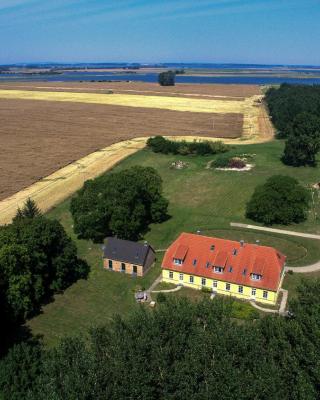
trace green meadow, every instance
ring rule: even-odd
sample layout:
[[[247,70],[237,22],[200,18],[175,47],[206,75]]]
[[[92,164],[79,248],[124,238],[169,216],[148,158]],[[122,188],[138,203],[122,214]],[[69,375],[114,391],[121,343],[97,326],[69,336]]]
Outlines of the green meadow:
[[[292,176],[308,187],[319,180],[319,168],[294,168],[283,165],[279,159],[284,145],[281,141],[273,141],[265,144],[233,146],[230,155],[251,154],[250,161],[256,166],[249,172],[219,171],[207,168],[208,164],[215,157],[187,156],[179,156],[156,154],[146,149],[138,152],[117,165],[113,170],[118,171],[135,165],[150,166],[156,169],[162,177],[164,194],[170,201],[169,210],[170,218],[164,223],[151,226],[142,239],[147,241],[156,249],[165,249],[182,231],[193,232],[199,230],[204,234],[225,238],[250,242],[260,240],[260,244],[274,246],[287,255],[287,264],[293,267],[307,265],[320,260],[320,241],[262,232],[231,228],[229,222],[254,223],[245,218],[245,205],[257,185],[264,183],[267,178],[275,174],[283,174]],[[74,234],[72,217],[69,211],[69,199],[48,213],[49,217],[58,219],[76,242],[78,247],[80,257],[84,258],[90,265],[91,271],[87,280],[79,281],[63,293],[55,296],[54,301],[43,307],[44,312],[27,322],[34,334],[42,335],[46,344],[52,344],[65,335],[84,332],[91,326],[106,322],[116,313],[124,314],[134,312],[137,306],[134,299],[134,292],[138,287],[147,288],[160,273],[161,259],[164,253],[159,251],[156,266],[142,278],[134,278],[121,274],[103,270],[101,245],[94,244],[90,241],[78,240]],[[314,202],[308,220],[302,224],[279,228],[320,234],[319,221],[320,204],[318,193],[314,193]],[[284,286],[294,295],[302,276],[296,273],[285,278]],[[171,163],[180,159],[187,163],[187,168],[179,170],[170,168]],[[314,275],[309,273],[305,279],[313,279]],[[178,294],[189,295],[187,290]],[[244,314],[242,307],[239,315]]]

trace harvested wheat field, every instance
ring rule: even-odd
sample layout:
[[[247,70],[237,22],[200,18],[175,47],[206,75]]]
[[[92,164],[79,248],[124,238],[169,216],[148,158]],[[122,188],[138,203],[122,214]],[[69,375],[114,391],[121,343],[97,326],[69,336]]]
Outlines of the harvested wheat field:
[[[215,137],[233,140],[237,138],[259,141],[260,129],[259,119],[267,120],[266,115],[257,101],[259,89],[255,87],[238,86],[238,93],[236,85],[178,85],[172,89],[176,94],[154,84],[113,84],[112,89],[120,92],[116,94],[99,94],[98,89],[106,88],[109,84],[100,86],[92,84],[94,92],[90,93],[91,84],[85,83],[85,93],[60,91],[61,86],[75,89],[80,83],[37,83],[31,84],[0,84],[0,136],[1,140],[0,179],[0,200],[5,198],[51,174],[61,168],[97,150],[118,142],[138,137],[146,137],[158,134],[170,136]],[[128,94],[132,87],[144,92],[160,92],[156,95]],[[229,95],[239,99],[225,101],[224,97]],[[57,89],[49,92],[48,87]],[[46,87],[45,91],[36,88]]]
[[[111,90],[115,93],[122,93],[148,95],[160,95],[179,97],[183,96],[195,98],[212,98],[221,99],[226,101],[231,100],[236,100],[240,101],[246,99],[244,98],[262,94],[258,85],[208,84],[179,84],[173,87],[162,87],[154,83],[136,82],[45,82],[21,82],[11,83],[0,82],[0,89],[28,90],[47,91],[66,91],[88,93],[101,93]]]

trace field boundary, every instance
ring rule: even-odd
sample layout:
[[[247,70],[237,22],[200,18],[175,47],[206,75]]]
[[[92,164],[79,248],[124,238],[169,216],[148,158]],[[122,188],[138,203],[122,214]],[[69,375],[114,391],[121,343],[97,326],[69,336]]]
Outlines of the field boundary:
[[[140,137],[116,143],[102,149],[96,151],[70,164],[43,178],[37,182],[6,198],[0,201],[0,225],[10,224],[16,213],[18,208],[22,206],[29,197],[34,200],[42,212],[46,212],[72,195],[81,188],[86,180],[95,178],[114,167],[118,163],[130,155],[144,148],[148,137]],[[227,144],[247,144],[263,142],[271,139],[262,137],[260,139],[254,138],[246,140],[240,139],[236,139],[222,140]],[[173,140],[184,140],[189,141],[194,140],[221,141],[221,139],[196,136],[167,136]]]

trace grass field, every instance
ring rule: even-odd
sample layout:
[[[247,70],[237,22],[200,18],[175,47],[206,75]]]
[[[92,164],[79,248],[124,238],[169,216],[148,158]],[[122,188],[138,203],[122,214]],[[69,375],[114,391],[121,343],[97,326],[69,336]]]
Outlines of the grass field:
[[[232,150],[234,154],[250,153],[255,154],[253,162],[256,166],[251,172],[241,173],[210,170],[205,168],[207,164],[213,157],[196,157],[190,156],[182,158],[189,163],[189,168],[182,170],[169,169],[172,161],[177,160],[178,156],[155,154],[147,150],[143,150],[131,156],[118,165],[114,170],[119,170],[135,165],[151,166],[157,169],[164,181],[164,194],[170,201],[169,211],[171,218],[163,224],[151,226],[145,237],[156,249],[165,248],[183,231],[194,232],[199,229],[206,234],[238,240],[243,239],[251,242],[259,238],[262,245],[273,245],[288,255],[288,264],[293,267],[310,264],[320,259],[320,241],[229,228],[230,222],[248,222],[244,216],[244,208],[256,185],[263,183],[269,176],[278,173],[294,176],[306,185],[317,181],[319,176],[319,168],[293,168],[284,166],[279,160],[283,145],[279,140],[264,144],[237,146]],[[67,290],[64,294],[56,296],[55,301],[44,307],[42,314],[29,321],[29,325],[35,334],[44,335],[46,343],[53,344],[60,336],[84,331],[91,325],[106,322],[116,312],[123,314],[130,313],[136,306],[132,291],[138,286],[148,287],[160,272],[161,258],[155,267],[145,277],[133,279],[122,274],[113,273],[102,269],[101,251],[100,246],[87,241],[77,240],[80,256],[86,259],[91,266],[91,272],[87,281],[80,281]],[[69,212],[69,201],[66,201],[49,213],[50,217],[59,219],[74,239],[71,216]],[[319,221],[314,219],[314,214],[310,213],[309,219],[305,223],[289,227],[294,230],[319,233]],[[296,284],[302,279],[302,275],[294,274],[287,277],[285,284],[294,296]],[[202,294],[192,292],[195,297]],[[319,211],[319,202],[315,205]]]

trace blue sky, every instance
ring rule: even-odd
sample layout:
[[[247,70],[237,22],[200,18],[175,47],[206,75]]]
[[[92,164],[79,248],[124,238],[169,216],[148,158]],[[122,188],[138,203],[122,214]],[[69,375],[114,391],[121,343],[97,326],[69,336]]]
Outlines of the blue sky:
[[[188,62],[309,64],[320,65],[320,0],[314,0],[169,0],[0,0],[0,63],[55,61],[68,62]]]

